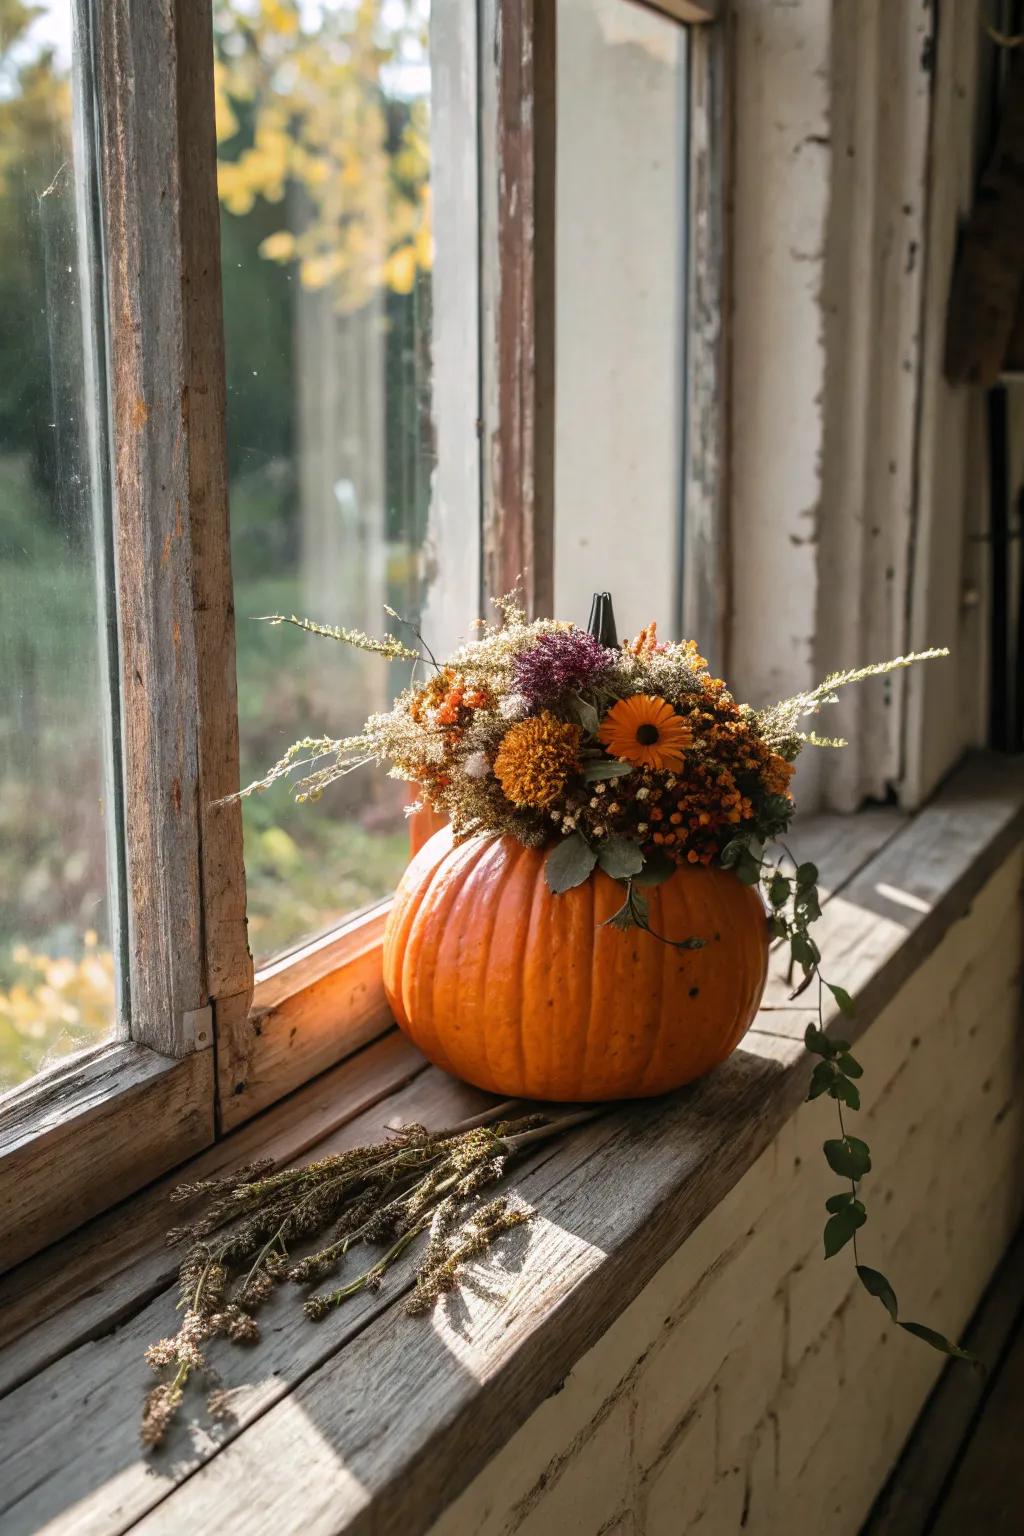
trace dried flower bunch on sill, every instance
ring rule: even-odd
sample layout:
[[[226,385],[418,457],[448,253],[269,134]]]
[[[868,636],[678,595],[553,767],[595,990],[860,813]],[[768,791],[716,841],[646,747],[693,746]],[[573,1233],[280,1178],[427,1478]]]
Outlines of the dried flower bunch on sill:
[[[168,1244],[187,1247],[178,1277],[183,1321],[177,1335],[159,1340],[147,1350],[147,1362],[164,1378],[147,1396],[141,1428],[142,1443],[153,1448],[161,1444],[181,1405],[188,1382],[194,1375],[206,1382],[210,1415],[227,1417],[230,1404],[206,1355],[209,1343],[220,1336],[236,1343],[252,1343],[260,1336],[256,1315],[277,1286],[287,1281],[308,1288],[303,1310],[316,1322],[360,1291],[379,1287],[394,1264],[421,1234],[428,1234],[406,1309],[414,1316],[428,1311],[440,1296],[454,1288],[465,1265],[485,1252],[497,1238],[528,1220],[532,1212],[510,1195],[492,1193],[510,1163],[539,1141],[590,1117],[596,1110],[554,1117],[537,1114],[509,1117],[515,1106],[504,1103],[456,1128],[433,1133],[418,1125],[407,1126],[384,1141],[276,1172],[271,1163],[256,1163],[225,1177],[179,1187],[172,1198],[179,1204],[207,1200],[206,1210],[190,1223],[168,1232]],[[370,1244],[384,1250],[354,1278],[331,1290],[309,1292],[337,1273],[351,1249]],[[327,1233],[331,1240],[318,1247],[312,1246]]]

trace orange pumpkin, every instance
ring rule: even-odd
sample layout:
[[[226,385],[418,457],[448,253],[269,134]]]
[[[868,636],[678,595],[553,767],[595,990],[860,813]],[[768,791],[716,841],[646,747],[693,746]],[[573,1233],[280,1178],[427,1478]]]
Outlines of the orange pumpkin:
[[[575,889],[554,896],[544,881],[545,850],[527,848],[508,837],[482,836],[454,845],[450,827],[433,835],[411,862],[399,886],[384,937],[384,984],[397,1023],[432,1062],[462,1079],[503,1096],[562,1101],[595,1101],[658,1095],[703,1075],[733,1052],[755,1016],[767,971],[768,924],[759,894],[726,871],[686,866],[647,893],[651,927],[676,941],[696,934],[707,941],[703,949],[679,950],[636,928],[625,931],[600,925],[623,904],[623,887],[599,871]]]

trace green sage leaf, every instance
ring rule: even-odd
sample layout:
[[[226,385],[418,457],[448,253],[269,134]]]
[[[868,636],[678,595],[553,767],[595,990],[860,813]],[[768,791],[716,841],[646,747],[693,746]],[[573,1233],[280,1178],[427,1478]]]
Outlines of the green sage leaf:
[[[609,837],[597,845],[597,858],[602,870],[612,878],[619,880],[629,879],[643,868],[644,856],[638,844],[625,837],[616,835]]]
[[[804,1037],[805,1048],[810,1052],[828,1058],[833,1057],[836,1053],[835,1046],[824,1032],[813,1024],[808,1024]]]
[[[851,1017],[855,1012],[855,1007],[852,997],[844,988],[827,982],[825,984],[843,1014]]]
[[[768,887],[769,900],[774,908],[781,908],[789,898],[791,888],[789,880],[780,872],[776,871],[771,880]]]
[[[851,1191],[838,1193],[828,1198],[825,1203],[825,1209],[831,1213],[835,1213],[841,1210],[851,1203],[855,1197]]]
[[[870,1151],[866,1143],[859,1138],[847,1136],[841,1139],[832,1139],[824,1141],[823,1150],[827,1161],[831,1169],[840,1176],[859,1182],[871,1169]]]
[[[552,848],[545,861],[545,879],[550,890],[555,894],[560,894],[583,883],[589,877],[597,862],[597,854],[580,833],[576,832],[564,838]]]
[[[816,1065],[812,1073],[807,1097],[808,1101],[812,1100],[830,1091],[835,1080],[835,1066],[829,1061],[822,1061]]]
[[[569,701],[569,708],[579,723],[588,734],[596,735],[600,725],[600,718],[598,712],[594,706],[578,695],[573,695]]]
[[[655,886],[668,880],[676,871],[678,866],[662,849],[656,848],[644,856],[643,866],[634,879],[635,885]]]
[[[898,1326],[942,1353],[968,1362],[984,1370],[983,1364],[977,1356],[957,1345],[937,1331],[927,1326],[912,1322],[899,1321]]]
[[[831,1097],[844,1103],[852,1110],[859,1110],[861,1102],[858,1088],[850,1080],[837,1071],[833,1081],[828,1090]]]
[[[893,1322],[898,1322],[898,1305],[895,1293],[890,1283],[885,1276],[878,1271],[863,1265],[856,1265],[857,1274],[868,1293],[878,1298],[886,1308]]]
[[[796,884],[800,891],[816,886],[819,876],[818,866],[811,862],[806,862],[799,865],[796,871]]]
[[[599,758],[585,764],[583,772],[584,781],[588,783],[609,780],[624,776],[633,771],[633,765],[616,759],[604,758]]]
[[[833,1215],[825,1225],[823,1236],[825,1257],[830,1258],[840,1251],[853,1238],[856,1231],[864,1225],[867,1218],[865,1209],[859,1201],[851,1200],[851,1202]]]

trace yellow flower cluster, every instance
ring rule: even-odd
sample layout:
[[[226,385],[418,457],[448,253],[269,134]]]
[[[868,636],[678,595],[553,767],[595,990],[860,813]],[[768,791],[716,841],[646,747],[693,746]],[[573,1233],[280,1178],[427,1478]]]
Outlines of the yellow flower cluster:
[[[494,772],[508,800],[519,807],[545,810],[552,807],[564,793],[568,779],[578,768],[582,728],[578,725],[562,721],[547,710],[509,726],[494,762]]]

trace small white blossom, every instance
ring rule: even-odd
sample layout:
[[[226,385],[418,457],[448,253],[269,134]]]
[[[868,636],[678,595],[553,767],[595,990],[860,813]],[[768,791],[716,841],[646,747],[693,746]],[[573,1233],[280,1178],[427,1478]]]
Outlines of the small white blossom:
[[[499,713],[507,720],[514,721],[525,718],[529,713],[529,704],[526,698],[520,694],[510,694],[501,700],[498,706]]]
[[[635,793],[635,798],[638,800],[646,800],[649,796],[650,792],[649,788],[645,786],[640,786]]]
[[[463,768],[466,775],[472,779],[479,780],[486,778],[491,772],[491,765],[484,751],[475,751],[465,761]]]
[[[606,785],[602,782],[598,782],[594,787],[596,795],[603,795],[606,791]]]
[[[576,828],[576,818],[570,814],[566,814],[562,820],[562,828],[563,832],[572,830]]]
[[[602,825],[596,825],[593,829],[593,836],[600,837],[605,835],[606,828]]]
[[[590,808],[597,808],[600,802],[596,796],[592,796],[589,802]]]
[[[637,830],[639,833],[643,833],[647,832],[648,828],[648,823],[644,822],[640,822],[637,826]]]

